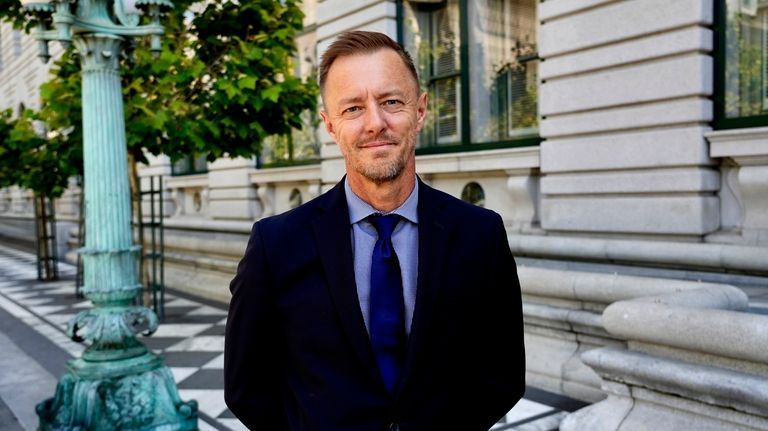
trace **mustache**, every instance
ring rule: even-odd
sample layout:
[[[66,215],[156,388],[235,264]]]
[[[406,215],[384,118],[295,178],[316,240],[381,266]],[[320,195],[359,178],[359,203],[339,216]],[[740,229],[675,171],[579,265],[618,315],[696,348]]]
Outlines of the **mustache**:
[[[385,132],[374,137],[365,139],[361,139],[356,142],[356,146],[363,146],[377,141],[381,141],[400,142],[399,138],[392,134]]]

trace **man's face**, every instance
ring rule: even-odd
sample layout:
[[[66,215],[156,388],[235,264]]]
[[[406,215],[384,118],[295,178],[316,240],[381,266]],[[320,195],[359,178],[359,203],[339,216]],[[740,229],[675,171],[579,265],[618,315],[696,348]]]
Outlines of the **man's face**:
[[[325,110],[321,115],[329,133],[339,146],[345,159],[347,174],[351,180],[363,180],[379,184],[399,178],[404,172],[415,174],[415,149],[416,137],[423,125],[426,113],[427,93],[419,94],[417,84],[399,55],[391,49],[381,49],[372,53],[340,57],[333,62],[326,79],[323,94]]]

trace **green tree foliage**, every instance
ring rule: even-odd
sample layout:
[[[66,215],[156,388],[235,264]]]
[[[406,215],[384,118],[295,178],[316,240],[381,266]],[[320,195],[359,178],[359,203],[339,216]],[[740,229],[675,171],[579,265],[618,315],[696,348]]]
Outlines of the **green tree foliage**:
[[[162,53],[154,59],[148,51],[137,49],[135,53],[136,62],[123,70],[129,147],[138,161],[143,161],[143,150],[153,154],[165,154],[175,160],[189,154],[208,154],[209,161],[224,156],[251,156],[259,153],[264,139],[273,135],[288,135],[293,128],[302,128],[300,114],[306,110],[315,111],[318,90],[313,80],[304,81],[292,73],[293,56],[296,50],[294,40],[296,32],[301,29],[303,16],[296,1],[260,0],[236,1],[218,0],[207,2],[204,10],[170,13],[165,22],[167,33]]]
[[[145,162],[145,151],[154,155],[167,154],[173,161],[189,154],[207,154],[210,161],[223,156],[251,156],[259,153],[263,141],[270,136],[290,134],[292,129],[302,127],[301,112],[315,111],[318,89],[314,81],[292,76],[292,63],[295,50],[294,36],[302,26],[303,15],[296,0],[214,0],[193,5],[191,0],[175,0],[175,9],[168,13],[163,22],[166,29],[161,53],[155,58],[142,40],[127,49],[128,54],[121,64],[128,150],[134,161]],[[42,109],[33,117],[46,123],[57,148],[67,147],[69,151],[56,154],[59,158],[82,153],[81,112],[81,80],[78,54],[71,48],[56,62],[52,72],[54,77],[41,88]],[[15,5],[18,0],[0,0],[0,5]],[[14,14],[5,12],[0,19],[16,19]],[[51,144],[39,146],[50,150]],[[78,160],[72,160],[72,164],[78,166]],[[60,185],[66,186],[66,178]]]
[[[82,156],[78,146],[71,145],[64,138],[43,139],[41,131],[43,123],[36,120],[36,114],[27,108],[18,118],[12,118],[10,109],[0,114],[0,187],[15,185],[30,189],[41,195],[54,198],[60,196],[66,188],[69,177],[80,173],[82,165]]]
[[[0,111],[0,188],[10,186],[16,184],[16,170],[15,163],[19,157],[19,152],[15,145],[12,145],[10,136],[15,126],[15,122],[12,118],[12,110]]]
[[[19,0],[0,0],[0,22],[4,21],[12,23],[15,28],[21,28],[27,21],[22,8],[21,4]]]

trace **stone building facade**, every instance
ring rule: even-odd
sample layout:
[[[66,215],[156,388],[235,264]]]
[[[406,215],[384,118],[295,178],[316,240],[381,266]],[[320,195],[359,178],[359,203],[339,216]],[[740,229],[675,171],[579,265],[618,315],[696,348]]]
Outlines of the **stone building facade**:
[[[423,88],[430,92],[432,121],[419,138],[417,172],[430,185],[501,213],[506,224],[511,249],[518,258],[525,303],[529,385],[596,403],[566,419],[561,429],[768,429],[768,309],[755,305],[753,298],[768,295],[768,41],[768,2],[761,0],[445,0],[305,0],[305,29],[298,39],[297,72],[309,77],[327,45],[342,31],[361,29],[381,31],[404,43],[418,61]],[[343,161],[337,147],[322,128],[302,135],[307,160],[288,166],[274,162],[275,154],[195,164],[195,156],[174,166],[163,156],[140,168],[145,184],[152,175],[164,175],[166,278],[169,287],[227,301],[227,287],[254,220],[283,212],[324,192],[343,177]],[[3,107],[18,103],[8,95],[30,86],[11,65],[8,30],[1,30],[0,85]],[[0,191],[0,225],[23,218],[25,193],[19,190]],[[75,208],[76,189],[60,200],[60,215]],[[33,89],[17,97],[33,99]]]

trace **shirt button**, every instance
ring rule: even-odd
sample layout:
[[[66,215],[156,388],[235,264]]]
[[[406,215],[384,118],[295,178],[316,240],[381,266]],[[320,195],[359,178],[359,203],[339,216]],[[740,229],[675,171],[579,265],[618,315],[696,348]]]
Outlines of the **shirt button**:
[[[399,425],[396,423],[391,423],[389,427],[389,431],[399,431]]]

